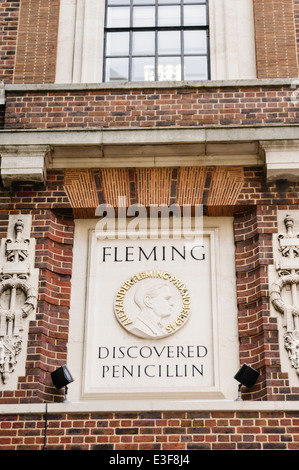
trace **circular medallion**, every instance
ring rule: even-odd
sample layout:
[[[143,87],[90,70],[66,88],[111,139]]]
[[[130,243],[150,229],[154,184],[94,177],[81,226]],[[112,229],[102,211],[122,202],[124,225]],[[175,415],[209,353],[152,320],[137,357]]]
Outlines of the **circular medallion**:
[[[183,281],[176,276],[168,272],[155,270],[136,273],[126,280],[125,280],[118,290],[114,302],[114,309],[115,315],[119,323],[130,333],[142,338],[162,338],[177,332],[180,328],[184,326],[191,314],[191,302],[189,290]]]

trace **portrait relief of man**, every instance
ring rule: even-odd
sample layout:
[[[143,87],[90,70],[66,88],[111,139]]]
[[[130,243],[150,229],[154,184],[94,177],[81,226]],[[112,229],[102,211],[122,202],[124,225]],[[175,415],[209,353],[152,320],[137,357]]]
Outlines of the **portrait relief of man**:
[[[157,338],[165,336],[167,333],[163,320],[170,316],[172,313],[174,305],[174,300],[169,287],[166,283],[161,282],[150,285],[145,282],[143,286],[142,284],[136,291],[134,298],[135,303],[139,307],[140,311],[130,331],[131,333],[143,338]]]

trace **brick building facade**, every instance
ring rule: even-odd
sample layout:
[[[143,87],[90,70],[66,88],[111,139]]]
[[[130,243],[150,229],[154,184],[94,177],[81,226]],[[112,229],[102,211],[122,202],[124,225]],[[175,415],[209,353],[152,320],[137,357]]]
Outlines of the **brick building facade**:
[[[3,244],[11,235],[11,220],[30,215],[29,238],[34,247],[31,264],[37,295],[33,319],[28,314],[28,326],[20,360],[20,373],[16,370],[8,382],[0,385],[0,449],[5,450],[38,450],[44,447],[46,403],[48,412],[47,449],[52,450],[298,450],[299,388],[297,369],[288,359],[283,343],[284,328],[274,307],[271,286],[277,275],[275,267],[280,256],[275,244],[288,213],[294,218],[294,233],[299,224],[298,105],[299,0],[241,0],[214,0],[209,2],[210,75],[208,80],[107,82],[97,72],[99,65],[95,58],[103,62],[102,32],[95,28],[103,24],[104,0],[67,1],[9,0],[0,2],[0,79],[3,84],[0,100],[0,153],[1,157],[0,230]],[[76,366],[71,353],[76,345],[76,331],[70,325],[77,312],[74,297],[76,237],[80,223],[97,221],[96,208],[103,203],[117,209],[119,198],[126,196],[126,207],[139,203],[148,208],[154,205],[202,206],[205,218],[215,221],[219,218],[231,221],[234,250],[236,325],[240,353],[232,361],[240,366],[245,362],[259,371],[259,378],[253,388],[242,388],[242,402],[233,399],[197,400],[153,402],[147,398],[139,404],[110,400],[77,400],[78,392],[65,403],[63,391],[53,387],[50,373],[64,364]],[[96,36],[101,46],[90,47]],[[2,251],[2,265],[8,255]]]

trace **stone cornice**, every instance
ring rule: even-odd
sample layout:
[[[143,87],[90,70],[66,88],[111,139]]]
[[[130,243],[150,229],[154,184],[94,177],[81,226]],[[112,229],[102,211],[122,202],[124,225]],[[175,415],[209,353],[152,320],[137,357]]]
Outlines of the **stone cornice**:
[[[299,124],[286,126],[273,125],[267,126],[187,127],[140,128],[78,129],[40,130],[1,130],[0,137],[1,173],[5,186],[9,186],[11,182],[24,181],[43,182],[46,168],[80,168],[160,166],[265,166],[268,180],[287,179],[294,181],[299,181],[298,151],[299,147],[298,131]]]
[[[36,129],[0,130],[0,139],[1,145],[111,145],[144,144],[195,143],[214,142],[231,142],[235,143],[239,142],[262,141],[281,141],[298,139],[299,124],[291,125],[244,126],[180,127],[142,128],[96,128],[84,129],[80,128],[64,129]]]
[[[178,400],[160,400],[154,402],[150,400],[126,400],[119,402],[111,402],[111,400],[73,402],[53,403],[48,403],[48,412],[53,413],[60,413],[65,412],[74,413],[116,411],[120,412],[124,411],[164,411],[181,410],[188,411],[192,410],[211,411],[234,411],[238,412],[279,411],[299,411],[299,406],[297,401],[292,401],[288,402],[282,401],[253,401],[209,400],[199,400],[181,401],[181,409]],[[22,414],[39,413],[44,414],[46,404],[7,404],[5,405],[0,405],[0,414]]]

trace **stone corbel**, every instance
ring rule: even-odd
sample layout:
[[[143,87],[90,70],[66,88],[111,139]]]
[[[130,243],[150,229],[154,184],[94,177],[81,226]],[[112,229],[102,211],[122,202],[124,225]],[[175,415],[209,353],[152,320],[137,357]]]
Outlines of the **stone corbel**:
[[[260,150],[263,155],[265,163],[267,176],[267,181],[271,182],[280,180],[299,181],[299,140],[282,140],[278,141],[260,141]]]
[[[44,183],[45,181],[47,163],[51,157],[51,148],[47,145],[9,145],[7,146],[0,146],[1,166],[1,176],[4,187],[9,187],[15,183]]]

